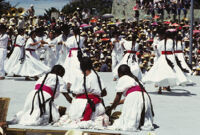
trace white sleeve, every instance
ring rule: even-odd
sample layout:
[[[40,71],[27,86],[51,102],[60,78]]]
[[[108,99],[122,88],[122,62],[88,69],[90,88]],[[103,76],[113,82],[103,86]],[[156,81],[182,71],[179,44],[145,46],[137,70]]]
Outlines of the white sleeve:
[[[117,83],[116,88],[116,92],[124,92],[131,87],[137,85],[137,84],[134,80],[129,77],[125,76],[124,76],[120,78]]]
[[[8,39],[8,35],[6,34],[4,34],[1,38],[0,36],[0,41],[2,41]]]
[[[63,79],[59,77],[59,88],[60,92],[67,93],[67,91],[68,93],[66,84]]]

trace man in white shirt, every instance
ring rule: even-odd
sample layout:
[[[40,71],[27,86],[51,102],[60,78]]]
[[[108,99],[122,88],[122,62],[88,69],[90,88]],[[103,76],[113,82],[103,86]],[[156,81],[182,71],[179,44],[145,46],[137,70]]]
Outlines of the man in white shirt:
[[[6,33],[6,26],[1,24],[0,25],[0,80],[6,79],[5,78],[5,76],[4,63],[6,59],[7,53],[8,36]]]

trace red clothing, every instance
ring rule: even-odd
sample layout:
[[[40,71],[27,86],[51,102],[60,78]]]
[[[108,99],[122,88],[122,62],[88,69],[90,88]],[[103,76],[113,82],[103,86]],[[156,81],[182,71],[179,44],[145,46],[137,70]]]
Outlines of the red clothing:
[[[86,107],[84,112],[83,119],[80,121],[87,121],[91,119],[92,113],[92,109],[89,103],[88,103]],[[101,102],[101,98],[100,100],[99,96],[92,94],[88,94],[88,96],[95,105]],[[86,95],[84,94],[79,94],[81,95],[77,95],[76,98],[83,99],[87,99]]]

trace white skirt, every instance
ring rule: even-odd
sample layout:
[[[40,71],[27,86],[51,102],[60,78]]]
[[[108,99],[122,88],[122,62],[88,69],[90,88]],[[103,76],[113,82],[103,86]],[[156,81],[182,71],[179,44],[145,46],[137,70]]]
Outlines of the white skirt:
[[[15,47],[13,52],[10,57],[6,62],[5,66],[5,70],[8,75],[12,75],[12,71],[16,70],[15,69],[15,65],[16,65],[21,62],[20,60],[22,57],[22,48],[20,47]]]
[[[143,102],[142,93],[137,91],[129,94],[125,99],[122,109],[122,113],[119,118],[120,119],[115,120],[112,126],[108,127],[109,129],[116,130],[133,131],[134,131],[138,130],[140,122],[142,110],[143,108]],[[144,93],[145,105],[145,118],[144,125],[140,128],[143,130],[152,130],[154,129],[153,124],[153,118],[152,114],[150,101],[149,98],[146,93]]]
[[[81,121],[82,117],[83,119],[83,114],[86,106],[87,104],[87,99],[75,99],[77,98],[73,99],[72,103],[68,112],[63,116],[60,119],[54,126],[58,126],[72,128],[77,128],[94,129],[103,129],[107,126],[109,125],[109,119],[107,115],[105,114],[105,110],[102,104],[102,103],[97,104],[95,110],[96,111],[92,113],[91,120],[87,121]]]
[[[44,63],[48,66],[52,68],[57,62],[57,58],[56,53],[50,48],[49,47],[45,48],[46,50],[44,59]]]
[[[130,68],[133,75],[135,75],[140,81],[142,78],[142,73],[140,68],[137,62],[134,61],[132,61],[132,56],[136,54],[132,54],[126,53],[118,65],[114,68],[113,73],[114,78],[118,78],[118,68],[123,64],[127,64]],[[137,61],[137,57],[136,60]]]
[[[62,47],[59,53],[57,64],[59,64],[63,66],[65,62],[66,58],[68,55],[68,50],[66,46],[64,45],[62,45]]]
[[[72,85],[72,82],[73,84],[72,79],[75,73],[74,71],[79,70],[80,70],[80,63],[77,56],[77,52],[78,52],[77,50],[73,50],[72,52],[71,50],[71,57],[68,56],[70,55],[67,56],[65,62],[64,61],[65,75],[64,74],[63,78],[66,83],[71,83]]]
[[[14,68],[15,68],[14,72],[13,70],[12,73],[17,75],[24,76],[31,76],[29,77],[37,76],[41,75],[50,71],[50,68],[42,63],[42,62],[36,59],[31,55],[29,51],[26,51],[26,54],[24,62],[22,64],[18,63]]]
[[[187,83],[189,81],[181,70],[176,63],[174,55],[169,55],[167,56],[168,58],[174,65],[173,69],[169,66],[166,60],[165,55],[161,55],[158,60],[158,61],[154,63],[153,67],[146,73],[142,80],[145,83],[154,83],[158,86],[160,87],[175,86]]]
[[[15,123],[27,126],[34,126],[45,125],[49,124],[49,119],[50,115],[49,108],[49,102],[46,103],[46,113],[44,114],[40,117],[40,110],[38,100],[38,98],[37,94],[35,97],[34,104],[34,109],[31,115],[30,113],[32,108],[32,104],[33,98],[35,94],[36,90],[32,90],[28,95],[25,102],[23,109],[17,113],[12,121],[14,123]],[[60,116],[58,110],[55,105],[56,104],[52,103],[52,116],[53,122],[59,121],[58,120]],[[45,100],[46,100],[51,97],[49,94],[44,91],[43,93],[44,95]],[[40,96],[41,98],[41,95]]]
[[[189,71],[190,72],[185,75],[191,75],[192,73],[191,69],[190,69],[185,60],[184,55],[183,53],[178,53],[174,54],[178,57],[178,60],[180,60],[182,67]]]

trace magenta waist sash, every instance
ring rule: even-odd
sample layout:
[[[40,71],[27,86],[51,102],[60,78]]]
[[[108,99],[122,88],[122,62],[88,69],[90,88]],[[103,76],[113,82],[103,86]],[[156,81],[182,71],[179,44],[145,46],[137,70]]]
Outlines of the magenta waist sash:
[[[130,88],[129,88],[126,93],[126,96],[128,96],[128,94],[129,94],[136,91],[145,91],[143,90],[142,90],[140,86],[134,86]]]
[[[46,92],[52,96],[53,96],[53,92],[50,87],[49,87],[45,85],[43,85],[42,90]],[[36,84],[35,86],[35,90],[38,90],[41,86],[41,84]]]
[[[28,51],[29,51],[32,56],[32,52],[36,51],[35,50],[35,49],[26,48],[28,49],[24,49]]]
[[[71,48],[69,52],[69,56],[67,57],[72,57],[72,51],[78,50],[78,48]]]
[[[17,44],[14,44],[15,47],[23,47]]]

